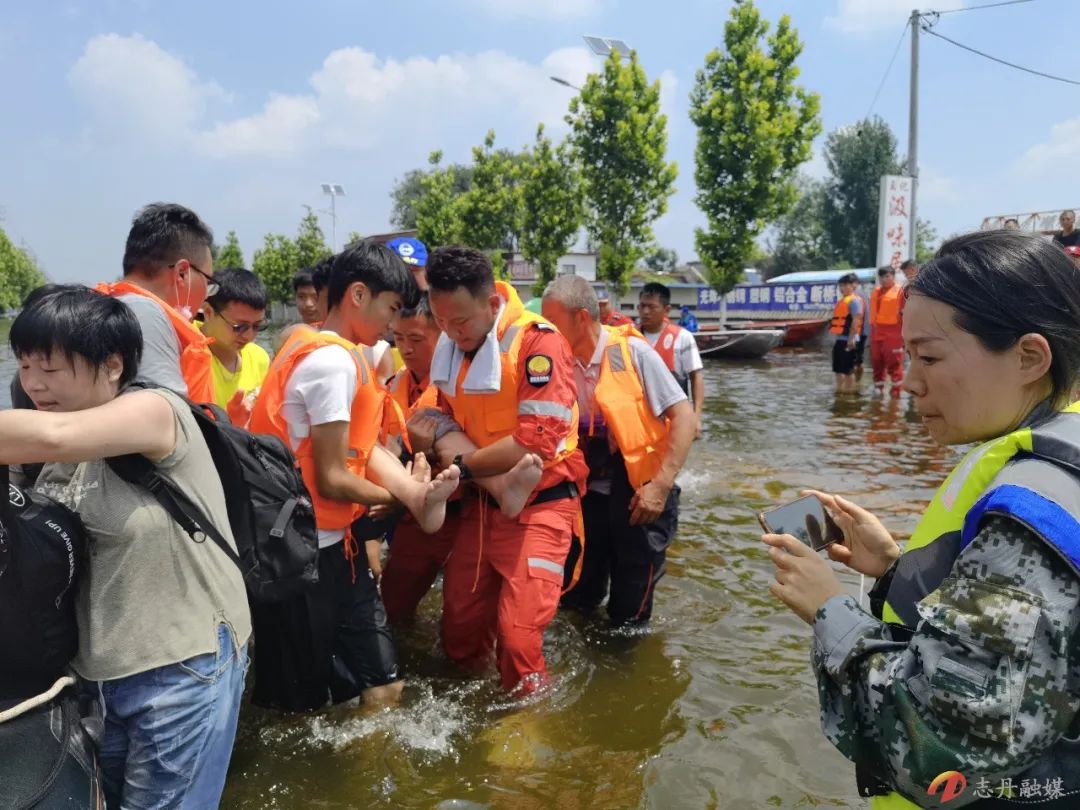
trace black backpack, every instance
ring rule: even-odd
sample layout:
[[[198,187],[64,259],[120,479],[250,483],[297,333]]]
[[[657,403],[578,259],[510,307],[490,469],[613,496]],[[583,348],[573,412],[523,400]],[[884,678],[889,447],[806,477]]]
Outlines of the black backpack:
[[[147,487],[178,524],[197,542],[211,539],[239,566],[252,602],[279,602],[304,591],[318,582],[317,558],[318,538],[312,502],[297,467],[295,457],[286,444],[274,435],[255,434],[231,424],[224,410],[214,405],[200,405],[187,401],[212,456],[223,487],[231,529],[239,554],[235,553],[219,531],[187,495],[158,473],[154,464],[140,454],[108,458],[107,463],[122,479]]]
[[[85,533],[80,518],[65,506],[41,494],[10,484],[8,467],[0,465],[0,702],[17,702],[47,691],[63,674],[78,650],[78,635],[74,603],[86,547]]]

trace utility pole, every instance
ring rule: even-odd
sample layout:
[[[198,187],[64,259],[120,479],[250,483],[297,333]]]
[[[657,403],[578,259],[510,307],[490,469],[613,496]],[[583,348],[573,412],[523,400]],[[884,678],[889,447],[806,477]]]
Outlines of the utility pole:
[[[918,139],[918,83],[919,61],[919,37],[921,21],[920,12],[916,9],[911,12],[910,22],[911,34],[911,50],[908,147],[907,172],[912,182],[910,214],[911,220],[909,229],[911,249],[911,256],[905,258],[914,258],[916,252],[917,222],[916,208],[918,181],[918,161],[917,157]]]

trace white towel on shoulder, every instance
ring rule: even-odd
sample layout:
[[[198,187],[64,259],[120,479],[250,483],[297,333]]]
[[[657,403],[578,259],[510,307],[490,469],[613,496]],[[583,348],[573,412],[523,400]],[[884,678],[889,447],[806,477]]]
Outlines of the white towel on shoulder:
[[[493,327],[473,357],[463,383],[462,393],[469,394],[497,393],[501,387],[502,367],[497,334],[498,327],[505,305],[503,301]],[[430,374],[431,380],[443,393],[452,396],[456,394],[456,384],[462,365],[466,360],[465,354],[444,332],[440,337],[432,357]]]

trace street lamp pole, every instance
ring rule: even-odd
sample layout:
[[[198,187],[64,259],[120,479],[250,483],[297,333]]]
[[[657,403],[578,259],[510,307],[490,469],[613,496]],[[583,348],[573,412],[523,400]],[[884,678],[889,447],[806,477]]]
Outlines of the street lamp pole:
[[[345,196],[345,189],[339,184],[321,183],[322,192],[330,196],[331,202],[332,234],[332,251],[336,253],[336,198],[339,196]]]
[[[580,92],[582,91],[582,88],[578,86],[573,84],[566,80],[559,77],[553,76],[548,77],[556,83]]]

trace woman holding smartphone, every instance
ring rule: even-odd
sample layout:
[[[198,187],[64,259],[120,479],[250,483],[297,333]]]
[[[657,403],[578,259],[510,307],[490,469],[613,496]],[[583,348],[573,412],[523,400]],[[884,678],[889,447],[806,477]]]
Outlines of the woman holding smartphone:
[[[1076,807],[1080,797],[1080,404],[1071,404],[1080,370],[1080,274],[1060,249],[1045,240],[1015,231],[973,233],[947,242],[909,286],[902,334],[912,365],[905,384],[933,438],[944,445],[975,444],[934,496],[903,553],[878,518],[839,496],[815,492],[843,531],[845,541],[829,547],[829,557],[878,580],[871,593],[872,616],[844,591],[826,560],[791,535],[764,535],[777,575],[769,589],[814,629],[813,656],[825,734],[854,764],[861,794],[874,797],[874,810],[941,806],[1016,807],[1018,802],[1038,800],[1040,808]]]

